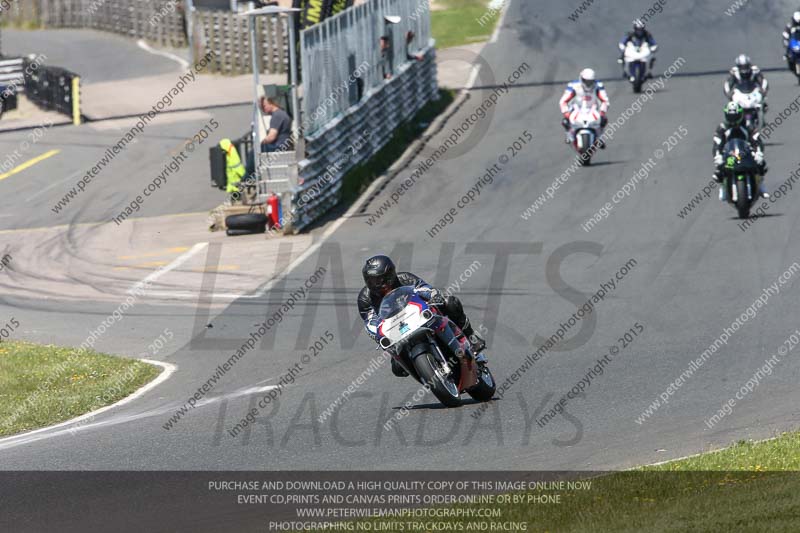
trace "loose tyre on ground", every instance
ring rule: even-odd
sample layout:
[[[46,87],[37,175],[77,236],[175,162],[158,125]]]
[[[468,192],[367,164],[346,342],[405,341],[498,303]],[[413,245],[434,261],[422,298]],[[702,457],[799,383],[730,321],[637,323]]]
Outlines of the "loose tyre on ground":
[[[237,214],[226,217],[225,221],[225,225],[228,230],[246,230],[253,233],[257,233],[264,232],[267,224],[267,218],[264,214],[258,213],[250,213],[246,214]]]

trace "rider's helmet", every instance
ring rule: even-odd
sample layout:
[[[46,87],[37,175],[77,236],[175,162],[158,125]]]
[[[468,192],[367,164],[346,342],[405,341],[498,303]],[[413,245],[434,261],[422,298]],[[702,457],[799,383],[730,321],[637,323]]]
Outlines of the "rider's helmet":
[[[796,25],[800,25],[800,11],[797,11],[793,13],[792,19],[794,24]]]
[[[727,127],[735,127],[741,124],[744,114],[743,108],[739,104],[735,102],[730,102],[724,107],[725,123]]]
[[[635,19],[633,22],[633,32],[636,37],[640,39],[644,37],[646,29],[645,23],[640,19]]]
[[[596,75],[594,70],[590,68],[584,68],[580,73],[580,79],[583,89],[588,93],[593,92],[596,86]]]
[[[388,257],[384,255],[376,255],[368,259],[362,269],[362,274],[366,285],[371,295],[376,296],[384,296],[396,288],[400,286],[400,284],[393,261]]]
[[[744,54],[740,54],[736,59],[736,67],[737,67],[741,77],[745,81],[750,81],[752,74],[752,67],[750,58]]]

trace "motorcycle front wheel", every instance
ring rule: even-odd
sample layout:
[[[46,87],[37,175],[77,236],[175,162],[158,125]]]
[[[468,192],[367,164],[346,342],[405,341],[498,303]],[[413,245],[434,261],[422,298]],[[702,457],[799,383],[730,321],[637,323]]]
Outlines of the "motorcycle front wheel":
[[[478,383],[467,391],[472,398],[479,402],[486,402],[492,399],[496,390],[496,384],[488,366],[481,364],[478,369],[479,370]]]
[[[431,353],[425,353],[418,356],[414,361],[414,366],[423,383],[428,386],[430,390],[442,404],[448,407],[455,407],[461,405],[458,387],[449,376],[445,375],[440,364]]]
[[[747,182],[743,180],[737,180],[736,186],[737,188],[737,199],[736,206],[739,218],[741,219],[745,219],[749,218],[750,204],[750,199],[748,199],[747,188]]]

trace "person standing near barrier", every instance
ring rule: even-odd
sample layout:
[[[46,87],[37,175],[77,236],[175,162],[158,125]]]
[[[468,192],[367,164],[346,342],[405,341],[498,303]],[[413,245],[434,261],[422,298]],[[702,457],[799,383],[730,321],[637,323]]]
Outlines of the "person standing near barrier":
[[[236,201],[241,197],[240,186],[241,179],[245,174],[245,169],[238,152],[236,148],[228,138],[223,138],[219,144],[220,148],[225,152],[226,166],[226,190],[232,203]]]
[[[261,142],[262,152],[291,151],[292,118],[280,107],[278,101],[270,97],[262,97],[260,100],[260,105],[263,112],[271,116],[270,122],[266,137]]]
[[[381,66],[383,79],[387,80],[391,79],[393,75],[393,61],[392,48],[389,35],[384,35],[380,37]]]

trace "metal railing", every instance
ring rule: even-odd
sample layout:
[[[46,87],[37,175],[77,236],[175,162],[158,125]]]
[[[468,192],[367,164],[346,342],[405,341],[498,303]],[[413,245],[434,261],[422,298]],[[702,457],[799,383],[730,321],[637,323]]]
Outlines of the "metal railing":
[[[395,70],[408,61],[407,54],[432,47],[430,28],[430,12],[426,0],[372,0],[356,6],[301,32],[300,56],[303,73],[303,131],[306,136],[312,135],[357,103],[359,98],[384,84],[384,73],[393,74]],[[382,49],[381,37],[386,37],[390,45],[387,50]],[[409,31],[414,33],[413,41],[407,45],[406,36]],[[397,23],[389,23],[387,17],[401,17]],[[361,65],[368,65],[366,72],[355,72]],[[354,90],[337,91],[341,86]]]
[[[281,164],[276,163],[273,153],[259,159],[259,180],[266,185],[265,192],[275,192],[281,196],[285,220],[283,226],[290,231],[301,230],[320,218],[340,201],[344,175],[353,168],[368,160],[387,144],[397,127],[409,119],[438,94],[434,43],[430,36],[430,21],[427,0],[371,0],[301,32],[300,56],[303,73],[303,99],[301,109],[301,131],[304,143],[304,158],[293,167],[292,154]],[[411,30],[415,37],[407,47],[406,35]],[[381,46],[381,36],[386,37],[390,47]]]

